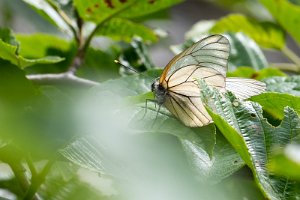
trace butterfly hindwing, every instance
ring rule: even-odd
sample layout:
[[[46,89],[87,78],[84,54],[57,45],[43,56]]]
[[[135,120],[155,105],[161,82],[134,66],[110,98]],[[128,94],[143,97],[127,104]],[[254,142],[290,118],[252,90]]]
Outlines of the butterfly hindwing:
[[[256,80],[243,78],[233,78],[231,77],[226,79],[226,90],[228,90],[234,93],[236,97],[242,100],[246,99],[252,96],[257,95],[265,91],[266,89],[266,84],[262,82]]]

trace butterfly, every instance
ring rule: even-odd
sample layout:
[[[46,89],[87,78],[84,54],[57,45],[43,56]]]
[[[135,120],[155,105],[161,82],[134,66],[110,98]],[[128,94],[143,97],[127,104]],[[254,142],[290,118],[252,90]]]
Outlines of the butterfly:
[[[230,50],[230,44],[227,38],[222,35],[210,35],[210,36],[203,38],[181,53],[175,56],[165,67],[160,77],[155,80],[151,87],[152,92],[154,93],[155,99],[154,101],[159,105],[159,109],[163,105],[177,118],[187,126],[192,127],[201,127],[209,124],[213,122],[201,101],[200,94],[200,89],[196,79],[204,79],[205,83],[223,92],[228,90],[234,93],[236,97],[242,100],[246,99],[252,96],[257,95],[265,91],[266,87],[264,83],[252,79],[240,78],[226,78],[227,67]]]

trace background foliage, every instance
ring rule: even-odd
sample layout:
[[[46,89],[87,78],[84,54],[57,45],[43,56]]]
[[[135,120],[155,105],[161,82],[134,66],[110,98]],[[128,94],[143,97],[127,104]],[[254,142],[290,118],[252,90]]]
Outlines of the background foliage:
[[[148,48],[164,39],[165,31],[145,26],[144,22],[150,19],[166,17],[167,9],[183,1],[180,0],[92,0],[88,1],[78,0],[71,1],[49,0],[22,0],[61,32],[60,34],[44,33],[25,34],[13,32],[9,26],[0,28],[0,198],[8,199],[174,199],[300,199],[300,116],[300,57],[288,47],[287,42],[291,40],[299,46],[300,34],[298,30],[300,6],[299,1],[277,0],[233,0],[229,1],[215,0],[211,2],[238,13],[233,13],[216,20],[204,20],[197,23],[186,33],[184,43],[170,46],[175,55],[208,34],[224,34],[230,40],[231,48],[227,76],[252,78],[265,82],[268,91],[243,102],[237,99],[229,92],[223,96],[200,80],[202,98],[215,123],[201,128],[186,127],[163,108],[157,115],[156,106],[149,104],[145,114],[145,100],[154,98],[150,90],[151,83],[163,72],[153,64]],[[290,59],[289,63],[273,63],[267,60],[264,54],[269,51],[276,51]],[[116,58],[124,67],[115,63]]]

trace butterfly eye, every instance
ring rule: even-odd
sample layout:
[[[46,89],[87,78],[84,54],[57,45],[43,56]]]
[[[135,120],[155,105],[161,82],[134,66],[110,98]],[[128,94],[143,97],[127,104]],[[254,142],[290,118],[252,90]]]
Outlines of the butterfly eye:
[[[156,82],[152,83],[151,88],[152,93],[153,92],[155,88],[155,83]]]

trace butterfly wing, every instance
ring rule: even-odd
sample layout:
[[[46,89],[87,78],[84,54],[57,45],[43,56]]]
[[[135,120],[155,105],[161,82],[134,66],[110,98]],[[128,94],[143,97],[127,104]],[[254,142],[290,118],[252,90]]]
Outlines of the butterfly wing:
[[[257,95],[265,91],[266,89],[266,84],[262,82],[256,80],[243,78],[227,78],[226,81],[226,90],[228,90],[234,93],[236,97],[237,97],[242,100],[246,99],[252,96]]]
[[[223,35],[212,35],[205,38],[196,43],[186,50],[172,59],[165,69],[160,78],[160,84],[169,91],[164,104],[170,112],[182,121],[185,125],[194,127],[207,125],[212,122],[211,118],[205,109],[200,98],[200,90],[198,84],[195,80],[201,78],[205,80],[208,85],[224,90],[225,86],[225,80],[227,68],[227,62],[230,50],[230,46],[228,41]]]

